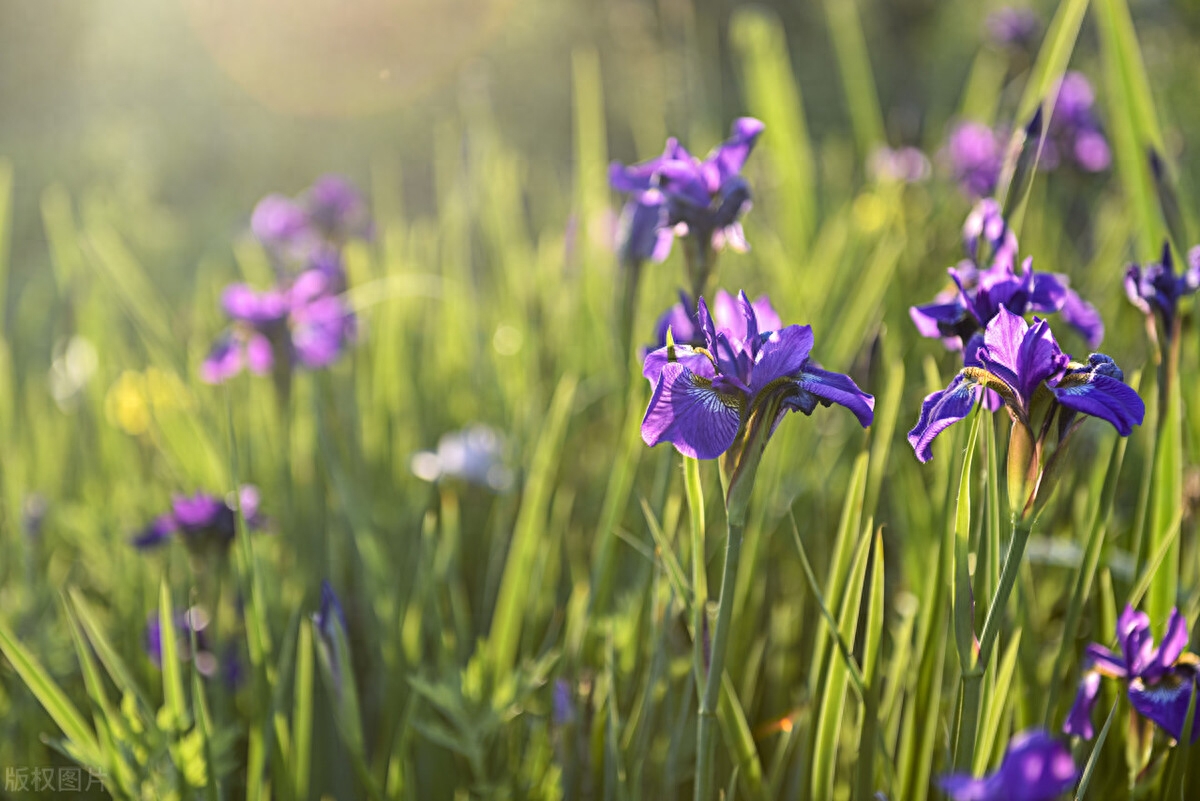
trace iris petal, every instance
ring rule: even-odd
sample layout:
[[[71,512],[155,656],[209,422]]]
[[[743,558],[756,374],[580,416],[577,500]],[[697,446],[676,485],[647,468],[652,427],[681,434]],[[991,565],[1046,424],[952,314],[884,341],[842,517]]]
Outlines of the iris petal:
[[[956,377],[946,389],[931,394],[925,398],[918,422],[908,434],[908,439],[921,463],[929,461],[932,456],[932,442],[941,432],[954,423],[963,419],[969,414],[980,394],[980,387],[964,380],[961,375]]]
[[[1051,391],[1064,407],[1108,421],[1113,425],[1121,436],[1130,436],[1134,425],[1140,425],[1144,420],[1145,406],[1139,395],[1130,387],[1117,379],[1103,375],[1093,375],[1087,382],[1075,385],[1051,387]]]
[[[698,459],[713,459],[725,452],[735,440],[740,421],[739,398],[722,395],[713,390],[711,381],[698,376],[679,363],[669,363],[663,367],[642,424],[642,436],[647,445],[653,446],[665,441],[673,444],[680,453]]]
[[[861,390],[849,376],[825,370],[810,364],[805,366],[797,381],[802,390],[819,398],[826,403],[836,403],[845,407],[853,413],[864,428],[868,427],[873,421],[874,398]]]

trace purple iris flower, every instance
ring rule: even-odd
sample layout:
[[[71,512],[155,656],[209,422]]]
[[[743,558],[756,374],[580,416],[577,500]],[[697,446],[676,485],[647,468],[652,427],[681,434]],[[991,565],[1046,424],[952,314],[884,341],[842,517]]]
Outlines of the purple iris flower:
[[[704,347],[670,344],[647,355],[644,373],[655,388],[642,424],[642,437],[649,446],[670,441],[681,454],[698,459],[714,459],[730,449],[752,414],[770,397],[781,401],[775,425],[789,409],[811,415],[817,405],[841,404],[852,411],[864,428],[872,422],[874,398],[860,390],[848,376],[826,371],[815,365],[810,357],[814,337],[810,326],[791,325],[774,331],[761,330],[757,313],[745,293],[738,293],[741,339],[726,331],[718,331],[705,301],[699,299],[697,316],[704,338]]]
[[[236,534],[236,512],[239,505],[248,528],[259,531],[267,526],[267,520],[260,510],[260,493],[254,485],[243,485],[238,491],[236,500],[227,500],[201,491],[189,496],[174,496],[170,512],[160,515],[130,541],[138,549],[147,549],[166,544],[172,535],[179,534],[190,548],[201,548],[207,545],[226,547]]]
[[[259,202],[252,214],[250,226],[252,232],[273,257],[287,261],[308,261],[318,249],[331,245],[337,246],[352,238],[370,239],[373,234],[373,225],[365,198],[351,182],[339,175],[324,175],[317,179],[312,186],[297,198],[289,198],[280,194],[271,194]]]
[[[990,196],[995,190],[1003,164],[1003,140],[992,129],[982,123],[967,121],[958,124],[950,133],[945,152],[953,177],[964,193],[970,197],[981,198]]]
[[[1111,165],[1111,151],[1093,108],[1094,93],[1088,80],[1083,74],[1073,71],[1065,74],[1060,82],[1057,97],[1039,162],[1042,169],[1051,170],[1064,163],[1072,164],[1086,172],[1101,172]]]
[[[629,257],[652,258],[660,262],[669,253],[670,241],[663,231],[693,236],[704,246],[718,251],[727,245],[736,250],[745,250],[745,242],[739,219],[750,206],[750,190],[740,171],[764,127],[759,120],[743,116],[733,123],[730,138],[717,147],[702,161],[694,157],[674,138],[668,140],[663,155],[649,161],[629,166],[615,162],[610,165],[610,183],[613,188],[630,196],[624,215],[627,221],[621,250]]]
[[[1031,9],[1025,8],[1003,7],[988,15],[986,25],[990,40],[999,45],[1014,47],[1027,47],[1031,45],[1039,30],[1040,24],[1038,17]]]
[[[675,343],[699,347],[705,344],[704,331],[697,317],[696,306],[686,294],[680,291],[680,302],[669,308],[658,320],[655,331],[655,348],[659,349],[667,345],[668,330]],[[733,340],[740,341],[746,339],[746,320],[737,301],[723,289],[718,289],[711,310],[713,323],[718,333],[723,332]],[[782,326],[781,319],[772,306],[769,299],[764,295],[753,301],[751,306],[756,315],[759,328],[768,331],[779,330]],[[656,375],[662,364],[647,362],[646,369],[654,369]]]
[[[969,774],[953,774],[942,777],[939,781],[940,787],[952,801],[1051,801],[1071,789],[1079,778],[1079,772],[1068,747],[1040,728],[1020,733],[1012,738],[997,771],[983,778],[975,778]]]
[[[1156,315],[1169,336],[1172,331],[1179,301],[1182,297],[1195,293],[1200,286],[1200,246],[1192,248],[1188,255],[1189,265],[1183,274],[1175,274],[1173,260],[1169,244],[1164,243],[1160,261],[1142,267],[1132,263],[1127,269],[1124,283],[1128,299],[1147,316]]]
[[[925,397],[917,424],[907,436],[920,462],[929,461],[933,439],[952,424],[966,418],[986,387],[996,392],[1012,414],[1015,425],[1023,425],[1040,443],[1048,435],[1054,416],[1058,414],[1058,441],[1061,445],[1082,421],[1079,414],[1098,417],[1111,423],[1122,437],[1130,434],[1133,426],[1142,424],[1146,407],[1137,393],[1123,382],[1123,372],[1106,354],[1091,354],[1086,364],[1074,363],[1059,347],[1046,321],[1036,319],[1032,327],[1021,317],[1001,306],[983,334],[970,341],[965,355],[967,363],[946,388]]]
[[[1005,222],[996,201],[987,199],[980,202],[966,219],[963,231],[964,246],[970,258],[947,270],[955,286],[937,295],[932,303],[910,307],[910,317],[922,336],[941,338],[948,349],[958,350],[995,317],[1001,307],[1018,315],[1060,313],[1066,322],[1081,334],[1091,348],[1097,347],[1103,339],[1104,325],[1097,311],[1070,288],[1068,278],[1061,274],[1034,273],[1031,258],[1027,258],[1018,271],[1015,266],[1018,250],[1017,239]],[[985,248],[991,263],[986,268],[981,265]]]
[[[222,383],[248,368],[253,374],[262,375],[296,365],[308,369],[324,368],[336,361],[357,335],[357,321],[340,296],[333,293],[335,277],[320,269],[311,269],[300,274],[286,290],[276,288],[258,292],[240,283],[226,288],[222,301],[225,312],[234,322],[234,326],[220,337],[210,350],[201,366],[201,379],[208,383]]]
[[[1095,642],[1087,647],[1084,658],[1084,673],[1076,699],[1064,725],[1064,733],[1090,739],[1095,735],[1091,715],[1098,696],[1102,676],[1124,681],[1132,707],[1141,715],[1157,724],[1177,740],[1181,739],[1195,681],[1200,673],[1200,658],[1185,650],[1188,643],[1187,622],[1177,608],[1172,610],[1162,642],[1155,648],[1148,616],[1127,605],[1118,620],[1116,633],[1120,651],[1119,655]],[[1194,725],[1191,738],[1193,744],[1200,736],[1200,725]]]

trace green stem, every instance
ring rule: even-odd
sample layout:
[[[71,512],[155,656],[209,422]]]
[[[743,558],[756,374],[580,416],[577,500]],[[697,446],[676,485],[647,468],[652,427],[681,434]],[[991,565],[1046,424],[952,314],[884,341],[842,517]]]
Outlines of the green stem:
[[[697,741],[697,754],[694,801],[708,801],[712,796],[714,769],[716,714],[720,695],[725,656],[732,616],[734,591],[743,537],[743,522],[730,519],[728,525],[728,533],[718,612],[713,635],[709,668],[700,702]],[[696,636],[704,637],[701,630]]]
[[[1006,606],[1018,575],[1024,551],[1034,523],[1031,519],[1014,519],[1012,541],[1005,559],[998,586],[989,606],[973,668],[962,675],[961,704],[955,758],[955,764],[957,769],[969,769],[973,762],[980,707],[982,683],[999,630]]]

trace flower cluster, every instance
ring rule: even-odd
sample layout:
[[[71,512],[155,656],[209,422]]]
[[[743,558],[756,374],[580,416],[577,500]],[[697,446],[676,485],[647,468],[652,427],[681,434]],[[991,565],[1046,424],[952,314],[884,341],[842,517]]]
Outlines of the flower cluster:
[[[703,161],[693,156],[674,138],[669,139],[661,156],[629,167],[616,162],[610,165],[609,181],[613,188],[630,196],[623,213],[622,259],[663,261],[668,256],[674,235],[694,237],[702,246],[718,251],[727,245],[736,250],[745,250],[745,242],[739,219],[750,206],[750,187],[739,173],[764,127],[760,121],[746,117],[734,121],[730,138],[713,150]]]
[[[267,521],[260,509],[260,497],[257,488],[251,485],[244,485],[235,493],[224,499],[201,491],[189,496],[174,496],[170,511],[157,517],[130,541],[138,549],[147,549],[164,545],[177,533],[190,550],[199,551],[210,549],[224,550],[236,535],[236,521],[239,508],[248,528],[258,530],[265,528]]]
[[[948,270],[954,286],[938,295],[932,303],[910,307],[910,317],[922,336],[942,339],[947,348],[970,354],[972,339],[993,320],[1002,308],[1018,315],[1060,313],[1065,321],[1083,336],[1089,347],[1097,347],[1103,339],[1104,327],[1098,312],[1071,289],[1066,275],[1034,272],[1030,256],[1017,268],[1018,241],[1003,218],[998,204],[992,199],[980,201],[968,216],[963,229],[964,247],[969,257]],[[990,262],[985,261],[984,252],[990,255]]]
[[[645,356],[643,374],[655,388],[642,424],[642,437],[649,446],[670,441],[681,454],[699,459],[716,459],[732,447],[754,413],[774,402],[777,409],[770,423],[773,428],[788,409],[810,415],[818,405],[840,404],[851,410],[864,428],[872,422],[874,401],[847,376],[822,369],[810,358],[814,338],[810,326],[791,325],[771,331],[760,327],[759,313],[744,293],[739,293],[737,309],[719,329],[703,298],[698,301],[696,320],[704,343],[698,346],[669,343]],[[758,304],[773,316],[769,303],[764,298]]]
[[[1039,728],[1016,735],[1010,742],[999,767],[994,773],[978,779],[968,774],[953,774],[942,777],[939,782],[940,787],[952,801],[1053,801],[1073,787],[1080,776],[1070,751],[1065,744]]]
[[[1088,739],[1093,737],[1092,711],[1098,697],[1101,676],[1124,681],[1131,706],[1138,714],[1152,721],[1177,740],[1181,739],[1195,683],[1200,674],[1200,657],[1185,650],[1188,643],[1187,622],[1177,608],[1172,610],[1162,642],[1155,648],[1148,616],[1127,605],[1117,622],[1116,638],[1120,649],[1119,655],[1094,642],[1085,651],[1083,676],[1075,702],[1064,725],[1064,732]],[[1200,725],[1194,725],[1191,738],[1194,743],[1200,736]]]
[[[341,296],[347,283],[340,250],[348,239],[371,237],[372,225],[365,200],[349,182],[338,176],[326,175],[296,199],[273,194],[259,202],[252,215],[251,230],[269,255],[278,277],[277,285],[259,292],[241,283],[228,286],[222,296],[222,308],[232,323],[211,348],[201,367],[201,378],[208,383],[222,383],[246,369],[258,375],[275,374],[283,383],[292,368],[319,369],[332,365],[356,337],[358,321]]]

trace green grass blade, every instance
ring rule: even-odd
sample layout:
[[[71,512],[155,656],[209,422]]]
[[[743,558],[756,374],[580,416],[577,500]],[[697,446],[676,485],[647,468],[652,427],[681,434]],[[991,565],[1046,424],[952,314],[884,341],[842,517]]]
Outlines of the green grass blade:
[[[812,798],[833,798],[838,746],[847,688],[850,682],[850,660],[830,659],[821,687],[812,761],[811,788]],[[870,531],[862,538],[843,592],[843,599],[836,632],[845,643],[852,643],[855,638],[871,543]]]
[[[1118,704],[1114,704],[1103,726],[1096,739],[1088,760],[1082,772],[1081,779],[1074,797],[1075,801],[1084,801],[1088,789],[1095,770],[1110,728],[1118,708]]]
[[[289,755],[291,762],[291,774],[296,797],[300,799],[307,799],[311,773],[313,704],[313,653],[312,630],[307,621],[302,621],[299,627],[293,688],[293,709],[291,738],[292,748]]]
[[[856,777],[857,782],[854,797],[860,801],[869,801],[875,789],[875,769],[876,751],[880,728],[880,707],[881,689],[879,677],[882,638],[885,621],[884,607],[885,569],[882,533],[878,531],[875,536],[870,577],[868,582],[869,590],[865,635],[863,649],[863,666],[866,696],[863,700],[862,726],[859,737]]]
[[[789,222],[779,233],[788,252],[799,259],[807,253],[817,228],[816,161],[805,118],[801,92],[788,54],[785,36],[778,19],[771,13],[758,8],[742,8],[732,16],[730,38],[739,58],[749,111],[765,123],[766,131],[761,144],[763,159],[768,166],[763,175],[775,175],[778,185],[779,218]]]
[[[860,157],[865,160],[879,147],[887,144],[883,120],[868,52],[857,7],[857,0],[825,0],[824,6],[828,21]]]
[[[981,404],[976,409],[971,426],[961,470],[955,513],[954,536],[953,613],[955,639],[961,668],[965,673],[975,665],[974,603],[971,594],[970,577],[968,564],[971,528],[971,499],[972,465],[983,409]]]
[[[160,725],[169,730],[177,732],[186,731],[190,724],[185,698],[174,613],[170,589],[165,579],[160,584],[158,619],[161,644],[161,667],[165,720],[160,720]]]
[[[1159,638],[1164,632],[1170,612],[1175,607],[1179,581],[1180,559],[1180,547],[1179,542],[1183,511],[1182,401],[1178,371],[1168,367],[1166,408],[1160,419],[1155,454],[1147,546],[1152,553],[1165,543],[1169,544],[1162,563],[1154,575],[1147,591],[1146,608],[1154,635]]]
[[[561,379],[553,397],[542,432],[537,444],[502,577],[489,635],[493,669],[497,677],[509,676],[515,664],[519,649],[522,619],[526,611],[530,592],[529,577],[536,559],[551,496],[577,382],[574,377],[568,375]]]
[[[1104,83],[1111,111],[1109,125],[1112,132],[1114,157],[1128,205],[1137,221],[1137,252],[1142,260],[1157,256],[1163,240],[1164,229],[1156,202],[1156,194],[1147,156],[1150,147],[1162,152],[1162,138],[1153,108],[1152,95],[1130,16],[1124,0],[1097,0],[1096,17],[1104,75]]]
[[[95,735],[78,710],[34,656],[17,640],[4,622],[0,620],[0,649],[18,675],[78,752],[81,759],[92,764],[100,764],[99,748]]]
[[[984,710],[978,735],[974,759],[971,769],[975,775],[982,775],[988,765],[988,761],[1001,737],[1001,729],[1004,719],[1016,666],[1021,639],[1021,630],[1017,628],[997,668],[995,684],[985,700]]]

